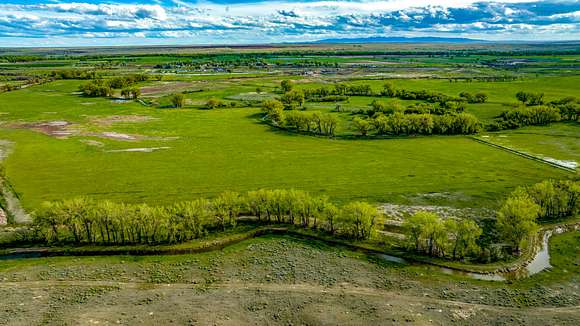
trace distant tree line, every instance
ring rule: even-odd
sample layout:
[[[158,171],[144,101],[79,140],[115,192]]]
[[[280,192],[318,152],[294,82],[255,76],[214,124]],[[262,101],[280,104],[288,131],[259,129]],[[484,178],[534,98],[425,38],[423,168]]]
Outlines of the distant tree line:
[[[62,70],[55,70],[48,73],[48,76],[53,79],[70,80],[75,80],[82,79],[80,80],[92,79],[96,79],[98,75],[96,71],[94,70],[70,69],[64,69]]]
[[[143,244],[165,244],[178,243],[202,237],[209,233],[234,227],[241,215],[252,216],[265,223],[282,223],[321,230],[333,235],[356,240],[363,240],[371,238],[380,224],[381,216],[373,205],[362,202],[353,202],[340,207],[333,204],[325,197],[318,197],[299,190],[256,190],[243,195],[233,192],[225,192],[212,200],[202,199],[179,203],[169,206],[156,206],[113,203],[109,201],[96,201],[86,198],[78,198],[62,201],[45,203],[40,211],[35,216],[34,223],[38,237],[48,243],[102,244],[106,245]]]

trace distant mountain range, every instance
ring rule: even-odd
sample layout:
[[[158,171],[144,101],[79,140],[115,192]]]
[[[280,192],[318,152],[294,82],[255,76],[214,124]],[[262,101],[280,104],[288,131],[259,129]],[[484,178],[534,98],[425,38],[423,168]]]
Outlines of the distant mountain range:
[[[346,38],[324,39],[312,42],[313,43],[382,43],[479,43],[488,42],[488,41],[476,39],[464,38],[453,38],[431,37],[368,37],[366,38]]]

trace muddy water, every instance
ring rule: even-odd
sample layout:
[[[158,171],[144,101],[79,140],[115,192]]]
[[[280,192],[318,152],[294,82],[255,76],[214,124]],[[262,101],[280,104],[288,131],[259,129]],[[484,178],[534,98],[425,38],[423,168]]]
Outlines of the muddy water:
[[[552,231],[547,231],[544,234],[541,248],[530,262],[524,267],[514,272],[498,273],[481,273],[461,271],[449,268],[443,267],[429,266],[434,270],[450,275],[456,275],[468,277],[473,279],[491,281],[504,281],[512,279],[518,279],[531,276],[552,267],[550,263],[549,244],[549,240],[552,234]],[[387,255],[377,255],[383,260],[400,264],[411,264],[407,261],[398,257]]]

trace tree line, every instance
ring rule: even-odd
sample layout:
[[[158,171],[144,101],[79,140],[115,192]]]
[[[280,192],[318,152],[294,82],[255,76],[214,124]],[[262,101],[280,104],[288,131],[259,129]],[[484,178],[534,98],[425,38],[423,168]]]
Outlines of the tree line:
[[[477,118],[472,114],[464,113],[439,115],[425,114],[404,114],[399,112],[390,115],[378,114],[371,118],[367,118],[355,117],[352,124],[355,131],[362,136],[366,136],[373,131],[378,135],[392,135],[396,136],[403,135],[441,135],[474,134],[480,131],[481,124]]]
[[[143,244],[173,244],[200,238],[210,233],[234,227],[242,216],[251,216],[261,222],[290,224],[320,230],[336,236],[357,240],[363,240],[371,238],[380,224],[381,216],[375,207],[365,202],[352,202],[340,207],[329,201],[327,197],[313,196],[305,191],[292,190],[264,190],[250,191],[244,195],[234,192],[226,192],[211,200],[203,199],[179,203],[168,206],[151,206],[144,204],[125,204],[81,198],[44,203],[42,209],[34,215],[34,229],[39,240],[49,243],[98,244],[105,245]]]
[[[521,127],[534,125],[541,126],[560,121],[580,121],[580,101],[574,97],[567,97],[549,102],[545,102],[541,93],[518,92],[516,96],[523,105],[503,112],[498,117],[495,122],[487,126],[487,129],[491,131],[507,129],[516,129]]]

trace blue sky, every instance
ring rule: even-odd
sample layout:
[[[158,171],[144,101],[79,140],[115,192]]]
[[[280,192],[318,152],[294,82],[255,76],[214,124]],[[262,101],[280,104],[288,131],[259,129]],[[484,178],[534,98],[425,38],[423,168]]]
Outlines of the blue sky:
[[[452,0],[308,0],[304,1],[280,0],[271,1],[249,0],[155,0],[147,1],[125,0],[0,0],[0,46],[66,46],[172,44],[230,44],[310,41],[327,38],[383,36],[418,36],[467,37],[490,40],[580,40],[580,0],[502,0],[498,1]]]

